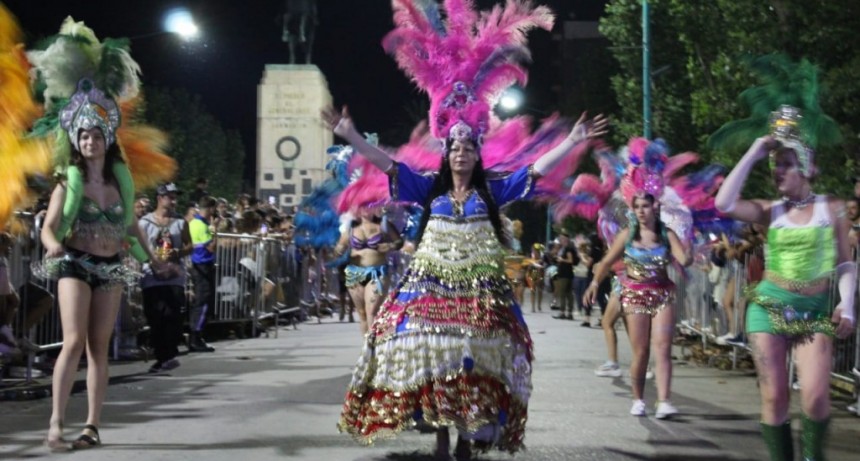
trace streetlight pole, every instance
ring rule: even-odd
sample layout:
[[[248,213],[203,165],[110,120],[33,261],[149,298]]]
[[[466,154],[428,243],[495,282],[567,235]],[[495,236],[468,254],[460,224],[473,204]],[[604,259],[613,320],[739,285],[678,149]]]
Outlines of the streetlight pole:
[[[650,54],[650,34],[649,5],[648,0],[642,0],[642,37],[643,59],[643,83],[643,136],[647,139],[651,139],[651,109]]]

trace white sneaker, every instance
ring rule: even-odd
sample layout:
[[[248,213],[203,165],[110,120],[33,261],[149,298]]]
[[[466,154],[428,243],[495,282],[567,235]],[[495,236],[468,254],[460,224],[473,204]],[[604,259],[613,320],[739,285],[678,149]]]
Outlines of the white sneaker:
[[[735,337],[734,333],[729,332],[725,334],[716,338],[715,339],[716,344],[726,346],[724,345],[728,345],[727,341]]]
[[[657,405],[655,415],[657,419],[667,419],[674,415],[678,413],[677,408],[672,405],[669,401],[660,401]]]
[[[645,376],[646,380],[649,380],[654,379],[654,373],[650,367],[646,370],[646,374]]]
[[[607,361],[597,369],[594,372],[596,376],[605,377],[618,377],[622,376],[622,371],[617,363],[611,361]]]
[[[638,399],[640,400],[634,400],[630,410],[631,415],[639,417],[643,416],[647,416],[646,408],[646,404],[644,400]]]

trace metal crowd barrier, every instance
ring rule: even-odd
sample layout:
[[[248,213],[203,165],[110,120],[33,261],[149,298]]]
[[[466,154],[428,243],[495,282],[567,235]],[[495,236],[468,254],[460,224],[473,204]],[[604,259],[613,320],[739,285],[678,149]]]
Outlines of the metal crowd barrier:
[[[27,356],[24,380],[31,381],[34,377],[37,354],[62,348],[63,336],[57,297],[57,281],[44,280],[33,276],[31,269],[32,264],[41,260],[43,255],[43,249],[40,238],[41,218],[25,212],[17,212],[16,216],[27,232],[17,236],[9,254],[9,275],[13,286],[18,292],[20,299],[20,305],[12,327],[18,336],[28,342],[30,347],[26,347]],[[118,360],[120,346],[119,337],[122,330],[122,316],[118,314],[112,346],[112,357]],[[132,290],[138,287],[127,286],[122,300],[124,304],[130,302]]]
[[[291,304],[278,301],[278,293],[291,293],[283,284],[285,280],[282,274],[283,252],[283,241],[276,239],[256,236],[235,234],[218,234],[216,249],[216,298],[212,322],[250,322],[252,336],[257,336],[258,322],[264,318],[273,318],[276,338],[278,333],[278,325],[282,315],[291,314],[300,310]],[[296,279],[289,282],[295,283]]]

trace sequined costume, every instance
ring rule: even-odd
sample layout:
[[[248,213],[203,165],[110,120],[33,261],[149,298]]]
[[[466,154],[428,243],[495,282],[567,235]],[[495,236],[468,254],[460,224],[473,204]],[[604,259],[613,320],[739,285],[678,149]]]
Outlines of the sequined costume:
[[[383,278],[389,274],[388,265],[363,266],[353,265],[351,264],[346,266],[344,271],[345,275],[345,284],[346,288],[351,288],[358,285],[363,285],[369,283],[374,283],[376,293],[383,293]]]
[[[504,273],[504,249],[497,238],[489,218],[486,204],[474,190],[463,203],[458,203],[447,194],[436,197],[430,204],[430,217],[409,267],[382,306],[369,332],[347,393],[338,429],[367,444],[380,437],[389,437],[420,422],[436,426],[455,426],[466,437],[496,442],[501,449],[514,452],[522,447],[531,383],[532,340]],[[434,177],[418,175],[402,164],[396,163],[391,172],[392,199],[424,203]],[[530,167],[523,167],[506,178],[488,181],[489,189],[498,206],[531,196],[533,181]]]
[[[800,339],[809,337],[815,333],[835,334],[830,311],[831,299],[829,295],[830,279],[835,270],[837,257],[834,231],[826,196],[817,196],[814,204],[813,216],[807,224],[799,225],[788,220],[784,203],[778,202],[772,206],[771,219],[765,246],[765,279],[750,290],[751,302],[747,312],[747,333],[761,332],[784,335]]]
[[[137,282],[141,274],[136,273],[123,263],[119,255],[108,257],[97,256],[72,248],[67,248],[66,255],[56,258],[48,258],[32,264],[31,268],[34,275],[41,278],[55,280],[66,277],[77,278],[87,283],[94,289],[110,290],[118,285]],[[78,239],[104,242],[123,241],[126,235],[125,216],[125,209],[121,200],[102,210],[95,201],[85,196],[81,200],[81,206],[76,218],[71,225],[71,235]]]
[[[667,243],[663,243],[653,248],[643,248],[633,246],[632,239],[625,244],[624,258],[625,272],[620,278],[622,313],[627,314],[645,314],[655,316],[664,309],[672,305],[674,298],[675,286],[669,278],[667,272],[667,267],[670,262],[670,251]]]

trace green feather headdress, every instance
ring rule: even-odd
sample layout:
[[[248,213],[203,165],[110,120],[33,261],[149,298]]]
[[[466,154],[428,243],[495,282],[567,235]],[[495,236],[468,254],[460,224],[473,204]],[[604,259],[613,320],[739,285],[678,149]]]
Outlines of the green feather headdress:
[[[748,118],[727,123],[710,136],[708,143],[710,147],[720,150],[743,151],[756,139],[770,133],[797,153],[804,175],[809,176],[812,171],[814,149],[840,143],[841,135],[837,123],[823,112],[819,103],[818,67],[804,59],[796,64],[783,54],[772,54],[753,59],[750,64],[752,73],[756,75],[761,83],[742,92],[740,98],[751,111]]]
[[[127,39],[106,39],[101,43],[93,31],[82,22],[76,22],[68,16],[63,23],[58,34],[42,42],[37,50],[29,51],[26,55],[36,70],[36,99],[44,104],[45,110],[43,117],[36,121],[29,136],[34,137],[56,136],[54,159],[54,164],[58,173],[64,174],[70,158],[68,133],[60,127],[60,111],[69,104],[71,95],[75,94],[81,79],[87,79],[109,98],[121,103],[137,96],[140,86],[140,67],[132,58],[129,52]]]

